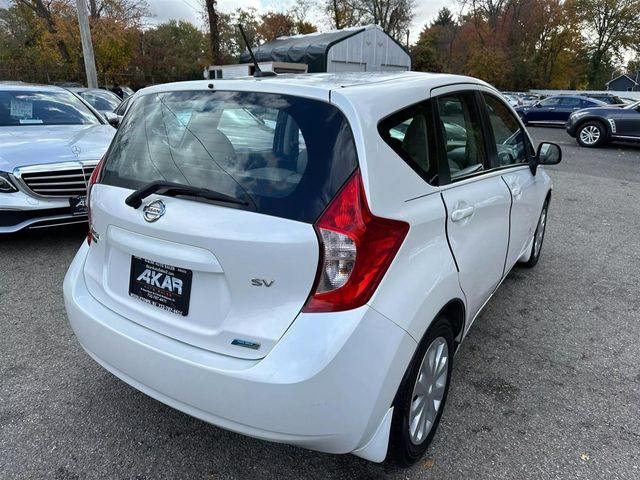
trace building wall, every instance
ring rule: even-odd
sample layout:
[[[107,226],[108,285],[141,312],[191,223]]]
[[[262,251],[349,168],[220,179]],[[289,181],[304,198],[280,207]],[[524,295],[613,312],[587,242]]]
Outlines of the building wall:
[[[330,48],[327,55],[327,72],[358,71],[378,72],[383,71],[408,71],[411,67],[411,60],[409,54],[401,47],[378,26],[372,26],[359,33],[339,42]]]
[[[627,92],[631,88],[635,87],[635,83],[627,78],[623,77],[612,81],[608,84],[608,91]]]

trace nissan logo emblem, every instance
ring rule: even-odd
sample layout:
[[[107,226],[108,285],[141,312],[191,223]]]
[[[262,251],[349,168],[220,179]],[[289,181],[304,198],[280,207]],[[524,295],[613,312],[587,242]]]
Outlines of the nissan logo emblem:
[[[150,203],[143,208],[143,213],[144,219],[148,222],[155,222],[165,214],[166,208],[165,203],[161,200],[157,200]]]

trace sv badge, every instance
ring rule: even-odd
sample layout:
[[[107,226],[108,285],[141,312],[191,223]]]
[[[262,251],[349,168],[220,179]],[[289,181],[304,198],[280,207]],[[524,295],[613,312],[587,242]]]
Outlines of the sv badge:
[[[271,287],[275,281],[273,280],[267,281],[269,280],[261,279],[251,279],[251,282],[252,286],[260,287],[264,286],[265,287]]]

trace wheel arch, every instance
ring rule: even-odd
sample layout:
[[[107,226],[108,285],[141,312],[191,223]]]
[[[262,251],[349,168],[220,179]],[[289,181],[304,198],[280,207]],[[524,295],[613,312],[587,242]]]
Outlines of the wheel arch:
[[[457,298],[450,301],[441,309],[436,318],[444,317],[448,319],[452,327],[454,336],[454,340],[456,343],[456,348],[461,342],[464,335],[465,319],[465,313],[466,311],[464,303],[461,299]]]
[[[606,140],[610,140],[612,133],[610,124],[607,120],[600,117],[592,116],[588,116],[582,119],[576,124],[575,131],[577,138],[580,128],[587,123],[593,122],[598,123],[604,126],[606,136]]]
[[[399,385],[397,392],[405,381],[411,366],[414,363],[416,355],[429,330],[436,320],[442,317],[446,318],[451,324],[453,331],[454,345],[454,353],[464,338],[465,327],[465,322],[466,308],[463,300],[459,298],[453,298],[445,304],[431,320],[422,333],[421,337],[417,339],[416,347],[410,361],[407,365],[405,372]]]

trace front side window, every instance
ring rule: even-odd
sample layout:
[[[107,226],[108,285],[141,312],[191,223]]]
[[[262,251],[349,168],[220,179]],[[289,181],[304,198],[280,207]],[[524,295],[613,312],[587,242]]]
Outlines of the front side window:
[[[428,104],[419,104],[410,107],[387,118],[379,124],[379,133],[384,140],[411,168],[430,184],[434,185],[438,184],[438,166],[435,155],[430,154],[434,151],[435,140],[432,129],[428,129],[428,119],[431,115]]]
[[[493,96],[488,94],[483,94],[496,145],[498,167],[522,163],[527,161],[526,137],[518,122],[506,105]]]
[[[539,105],[543,107],[554,107],[559,105],[561,100],[561,97],[550,97],[539,102]]]
[[[4,90],[0,92],[0,126],[57,125],[88,125],[101,123],[92,112],[79,98],[67,91]]]
[[[357,157],[352,132],[344,115],[332,105],[318,101],[285,95],[239,92],[186,91],[148,94],[138,98],[130,108],[114,139],[106,158],[100,183],[137,190],[152,181],[165,181],[212,190],[247,202],[247,208],[266,214],[313,223],[357,167]]]
[[[480,117],[475,100],[474,94],[469,91],[438,97],[437,102],[438,106],[440,127],[444,140],[447,160],[452,180],[472,174],[483,170],[486,162],[486,150],[485,150]]]

